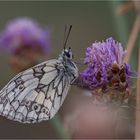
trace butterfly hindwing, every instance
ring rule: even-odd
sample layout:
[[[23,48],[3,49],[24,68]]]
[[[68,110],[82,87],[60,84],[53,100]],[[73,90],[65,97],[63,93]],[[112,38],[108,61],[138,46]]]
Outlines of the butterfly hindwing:
[[[44,120],[48,120],[54,116],[62,104],[68,92],[70,86],[71,80],[72,77],[66,73],[64,71],[63,65],[61,61],[54,59],[55,60],[50,60],[42,63],[31,68],[25,71],[20,73],[11,80],[0,92],[0,114],[12,120],[18,121],[24,123],[29,123],[40,122]]]

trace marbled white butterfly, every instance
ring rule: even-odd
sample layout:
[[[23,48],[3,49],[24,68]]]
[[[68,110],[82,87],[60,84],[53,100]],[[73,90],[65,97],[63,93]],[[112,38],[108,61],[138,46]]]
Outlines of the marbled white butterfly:
[[[72,61],[73,57],[70,47],[69,49],[65,49],[66,43],[72,26],[70,26],[68,34],[66,39],[64,43],[64,49],[58,58],[59,59],[54,59],[46,61],[20,73],[13,78],[0,92],[0,114],[3,116],[7,117],[9,119],[23,123],[33,123],[40,122],[44,120],[48,120],[52,118],[57,112],[62,104],[67,94],[70,87],[70,86],[73,82],[78,76],[78,69],[75,63]]]

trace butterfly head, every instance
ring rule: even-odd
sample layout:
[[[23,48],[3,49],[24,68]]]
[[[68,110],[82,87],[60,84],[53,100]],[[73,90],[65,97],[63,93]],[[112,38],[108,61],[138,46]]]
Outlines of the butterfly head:
[[[63,58],[68,59],[66,60],[70,59],[69,60],[73,59],[73,55],[70,47],[68,49],[64,49],[62,53],[63,54]]]
[[[72,60],[73,59],[73,55],[71,49],[72,48],[67,48],[69,49],[63,49],[62,54],[61,52],[60,58],[64,60]]]

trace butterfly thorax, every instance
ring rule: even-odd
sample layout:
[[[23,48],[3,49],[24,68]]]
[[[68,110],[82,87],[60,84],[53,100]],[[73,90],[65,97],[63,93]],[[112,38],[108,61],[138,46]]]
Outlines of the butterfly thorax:
[[[76,65],[73,61],[73,55],[70,48],[68,49],[64,49],[60,55],[59,56],[58,61],[59,59],[62,63],[64,67],[65,72],[70,75],[72,75],[72,76],[74,79],[72,81],[78,77],[78,69]]]

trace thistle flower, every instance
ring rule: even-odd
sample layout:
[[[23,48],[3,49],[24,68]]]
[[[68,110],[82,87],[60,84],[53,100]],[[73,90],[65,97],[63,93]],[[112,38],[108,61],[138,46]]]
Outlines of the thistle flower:
[[[132,73],[129,64],[124,63],[124,58],[126,51],[123,51],[123,49],[121,43],[117,42],[112,38],[108,38],[105,42],[96,42],[92,44],[92,46],[87,48],[86,53],[86,59],[85,57],[84,62],[87,66],[87,67],[82,73],[81,71],[80,78],[80,85],[82,85],[92,90],[98,88],[102,90],[102,92],[108,91],[109,89],[118,90],[119,92],[123,92],[127,91],[129,84],[130,77]]]
[[[49,33],[48,30],[44,29],[41,28],[38,24],[38,23],[33,20],[29,18],[18,18],[8,23],[5,29],[1,34],[0,39],[0,48],[5,50],[9,53],[10,53],[11,58],[10,59],[10,63],[13,69],[18,72],[36,64],[40,57],[48,55],[48,53],[50,49],[49,37]]]

